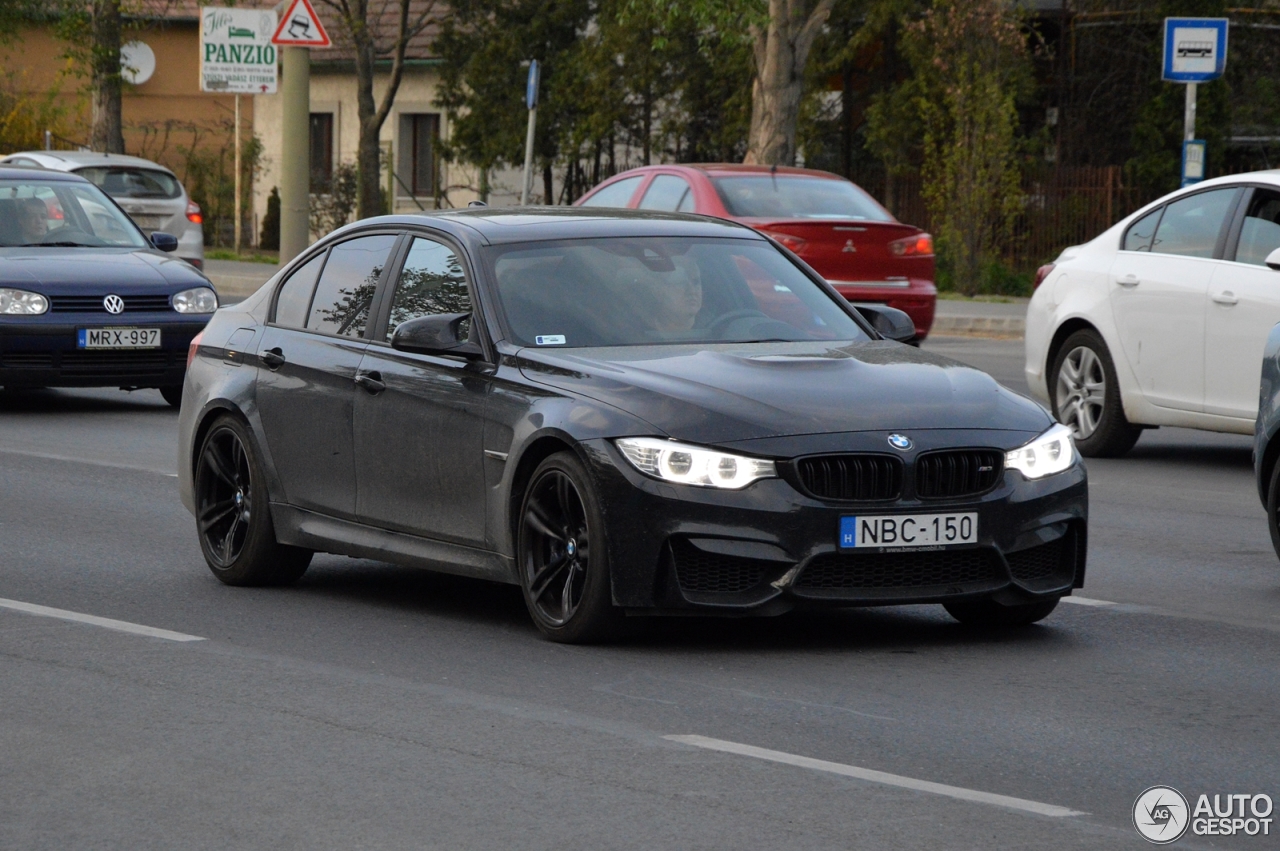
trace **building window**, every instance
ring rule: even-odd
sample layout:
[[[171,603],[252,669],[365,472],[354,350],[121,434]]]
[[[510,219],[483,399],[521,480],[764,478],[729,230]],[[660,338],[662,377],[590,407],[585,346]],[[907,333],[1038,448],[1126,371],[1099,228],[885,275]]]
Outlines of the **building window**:
[[[397,195],[411,194],[415,197],[435,196],[436,192],[436,164],[435,159],[439,122],[439,116],[435,114],[400,114],[400,153],[397,173],[399,177]]]
[[[310,146],[310,191],[315,194],[328,192],[332,181],[334,164],[333,157],[334,117],[332,113],[311,113],[309,142]]]

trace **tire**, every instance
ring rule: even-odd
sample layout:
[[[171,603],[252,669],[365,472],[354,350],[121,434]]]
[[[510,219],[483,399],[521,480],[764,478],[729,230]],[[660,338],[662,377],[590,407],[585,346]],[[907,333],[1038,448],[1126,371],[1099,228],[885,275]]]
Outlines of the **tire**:
[[[223,583],[235,586],[278,586],[292,584],[305,573],[313,556],[310,550],[279,544],[274,535],[264,474],[245,423],[230,415],[222,415],[213,424],[204,438],[197,461],[194,482],[198,535],[200,546],[210,570]]]
[[[1280,463],[1276,463],[1272,471],[1269,484],[1266,508],[1268,527],[1273,545],[1278,557],[1280,557]]]
[[[623,615],[613,606],[603,517],[591,478],[578,458],[568,450],[548,457],[534,471],[525,490],[516,524],[517,561],[525,602],[537,627],[549,640],[565,643],[592,643],[614,638],[619,632]]]
[[[949,603],[943,604],[947,612],[958,621],[965,625],[984,628],[1006,628],[1026,626],[1038,622],[1052,613],[1058,604],[1058,597],[1051,600],[1020,605],[1006,606],[989,599]]]
[[[1053,362],[1049,387],[1055,419],[1071,428],[1077,449],[1085,457],[1120,457],[1129,451],[1141,435],[1142,427],[1130,423],[1125,417],[1113,360],[1105,343],[1094,330],[1081,330],[1070,335],[1058,350]]]
[[[173,385],[159,388],[159,392],[167,403],[174,408],[180,408],[183,391],[183,385]]]

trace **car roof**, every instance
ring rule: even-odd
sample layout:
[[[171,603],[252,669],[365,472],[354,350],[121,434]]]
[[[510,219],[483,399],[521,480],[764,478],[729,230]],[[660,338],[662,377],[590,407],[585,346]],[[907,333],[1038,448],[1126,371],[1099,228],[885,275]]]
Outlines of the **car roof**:
[[[0,179],[38,179],[44,181],[52,181],[90,183],[86,179],[76,174],[45,169],[34,169],[28,166],[17,166],[0,164]]]
[[[31,159],[52,170],[69,171],[86,167],[125,167],[148,168],[172,174],[171,170],[150,160],[122,154],[111,154],[87,151],[23,151],[9,154],[5,159],[20,156]]]
[[[613,177],[622,177],[628,175],[637,175],[666,170],[683,171],[690,170],[700,172],[708,176],[770,176],[777,175],[846,181],[844,177],[830,172],[806,168],[735,163],[680,163],[674,164],[641,166],[621,172]]]
[[[422,225],[441,228],[458,236],[464,231],[488,244],[503,244],[583,238],[663,236],[673,237],[713,237],[764,240],[763,236],[748,227],[720,219],[704,216],[611,208],[555,207],[523,207],[469,208],[463,210],[402,214],[363,220],[349,227],[392,224],[400,226]]]

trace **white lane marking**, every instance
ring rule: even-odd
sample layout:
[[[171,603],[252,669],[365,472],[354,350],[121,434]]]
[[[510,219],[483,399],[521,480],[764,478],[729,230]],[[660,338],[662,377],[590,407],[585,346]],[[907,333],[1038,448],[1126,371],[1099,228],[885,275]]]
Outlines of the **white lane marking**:
[[[25,457],[74,463],[155,474],[170,477],[177,477],[177,473],[151,467],[50,453],[34,452],[10,448],[0,448],[0,454],[6,454],[17,455]]]
[[[205,638],[132,623],[18,601],[0,598],[0,608],[6,608],[34,615],[88,624],[117,631],[180,642],[190,642],[207,640]]]
[[[1062,602],[1069,603],[1078,605],[1096,607],[1108,607],[1118,605],[1115,602],[1076,596],[1066,596],[1059,599]]]
[[[666,735],[664,739],[702,748],[736,754],[913,790],[1059,818],[1083,815],[1087,813],[1049,804],[917,779],[859,767],[822,760],[696,735]]]

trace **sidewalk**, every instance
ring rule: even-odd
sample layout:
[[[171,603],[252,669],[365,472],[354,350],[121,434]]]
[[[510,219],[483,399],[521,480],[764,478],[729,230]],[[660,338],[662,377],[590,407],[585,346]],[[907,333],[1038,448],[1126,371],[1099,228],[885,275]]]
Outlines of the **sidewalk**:
[[[1009,303],[944,299],[940,298],[937,303],[935,319],[929,336],[979,336],[1021,338],[1025,331],[1025,315],[1029,298],[1011,298]]]
[[[254,292],[278,271],[278,266],[269,264],[220,260],[206,260],[204,267],[204,273],[210,280],[219,296],[220,303],[224,305],[233,304],[243,300]]]

